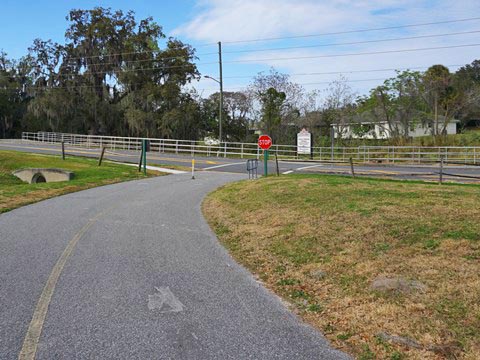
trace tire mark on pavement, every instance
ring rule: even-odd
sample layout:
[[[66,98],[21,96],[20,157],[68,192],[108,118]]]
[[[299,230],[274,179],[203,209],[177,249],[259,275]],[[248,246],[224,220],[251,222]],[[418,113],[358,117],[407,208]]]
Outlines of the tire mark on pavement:
[[[113,207],[111,207],[99,213],[93,218],[88,221],[74,236],[69,242],[53,268],[42,292],[36,306],[30,323],[20,352],[18,358],[20,360],[34,360],[36,355],[39,340],[42,332],[43,326],[48,310],[49,305],[59,278],[66,263],[75,248],[77,243],[82,237],[92,226],[97,220]]]

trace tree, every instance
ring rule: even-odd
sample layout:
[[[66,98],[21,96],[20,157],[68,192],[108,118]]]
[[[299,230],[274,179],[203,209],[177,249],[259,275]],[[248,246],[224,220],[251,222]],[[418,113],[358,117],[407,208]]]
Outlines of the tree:
[[[454,98],[455,96],[454,90],[451,85],[451,75],[449,69],[442,65],[432,65],[425,73],[423,77],[425,87],[424,98],[425,102],[429,107],[432,114],[433,112],[433,135],[435,136],[440,134],[439,129],[439,113],[444,107],[444,110],[448,111],[447,104],[449,100]]]
[[[462,67],[454,74],[454,86],[464,93],[467,98],[465,104],[458,113],[458,117],[465,122],[472,119],[480,119],[480,60],[474,60],[473,62]]]
[[[446,133],[446,129],[448,125],[455,117],[459,117],[462,112],[472,106],[476,106],[480,98],[479,86],[475,82],[475,69],[476,63],[474,66],[470,66],[467,71],[473,75],[470,79],[471,81],[471,87],[463,86],[456,82],[453,74],[443,65],[435,65],[430,67],[423,76],[423,80],[425,87],[423,94],[424,101],[427,106],[427,116],[433,119],[433,135],[442,135]]]
[[[297,128],[297,124],[302,114],[301,109],[305,107],[306,93],[303,87],[291,81],[288,75],[280,73],[272,68],[268,74],[261,72],[255,77],[249,87],[248,93],[252,100],[253,113],[256,122],[263,131],[275,131],[271,134],[274,141],[287,143],[293,141]],[[282,102],[278,109],[279,113],[274,115],[273,113],[265,114],[265,106],[267,102],[271,108],[267,111],[273,111],[273,104]],[[273,127],[269,129],[265,128],[268,122]]]
[[[0,51],[0,136],[4,138],[7,137],[14,137],[20,130],[21,125],[20,120],[26,112],[27,105],[30,99],[25,90],[26,85],[28,85],[28,78],[24,77],[23,70],[24,64],[23,60],[18,63],[8,59],[6,53]]]
[[[388,79],[380,86],[373,89],[368,96],[361,97],[358,101],[358,111],[364,119],[368,119],[382,126],[384,132],[388,132],[391,137],[401,137],[408,138],[410,129],[415,127],[421,120],[421,99],[420,94],[422,90],[421,73],[407,70],[408,71],[398,72],[396,77]]]
[[[264,131],[271,136],[273,141],[277,142],[280,137],[280,130],[282,119],[282,112],[285,106],[286,98],[286,93],[277,91],[275,88],[271,87],[264,92],[260,93],[260,98],[262,106],[262,120],[261,124]]]
[[[65,34],[66,41],[64,45],[37,39],[29,50],[34,65],[31,72],[36,99],[29,105],[30,114],[44,122],[45,130],[60,131],[76,131],[96,134],[166,136],[174,136],[186,133],[170,123],[174,110],[191,101],[182,91],[183,86],[199,76],[194,60],[194,48],[173,38],[168,38],[165,49],[160,49],[159,41],[165,38],[161,27],[150,18],[137,21],[132,10],[126,13],[98,7],[92,10],[72,10],[67,17],[70,23]]]
[[[347,124],[351,122],[354,114],[355,106],[355,96],[345,77],[340,77],[340,79],[330,83],[326,91],[326,95],[322,107],[322,117],[325,124],[329,127],[333,124],[337,124],[335,130],[339,136],[345,131]]]
[[[246,141],[248,137],[251,124],[251,109],[252,111],[251,99],[248,93],[242,92],[223,92],[223,124],[222,122],[224,136],[226,137],[228,141]],[[204,101],[203,106],[206,118],[204,123],[208,123],[208,131],[217,138],[218,136],[218,123],[215,119],[219,119],[219,93],[213,93],[209,98]]]
[[[475,60],[470,64],[468,64],[458,69],[455,75],[456,80],[457,84],[461,85],[466,88],[468,88],[476,85],[480,85],[480,60]]]

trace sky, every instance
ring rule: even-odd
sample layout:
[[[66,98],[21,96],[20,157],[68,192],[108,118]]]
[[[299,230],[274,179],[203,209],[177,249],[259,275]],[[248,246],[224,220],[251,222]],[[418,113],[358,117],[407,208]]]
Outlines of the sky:
[[[259,72],[267,72],[273,67],[280,72],[290,74],[291,80],[304,86],[306,90],[325,91],[331,82],[344,76],[355,93],[364,94],[387,78],[394,76],[396,71],[387,69],[407,69],[424,70],[432,64],[448,65],[452,71],[480,57],[480,7],[479,0],[211,0],[157,1],[153,0],[117,1],[64,0],[60,1],[2,0],[0,4],[0,50],[6,51],[10,58],[19,58],[25,54],[35,38],[63,43],[65,30],[68,24],[65,17],[72,8],[88,9],[98,6],[127,11],[134,10],[138,19],[150,16],[162,27],[166,35],[175,37],[197,49],[199,71],[203,74],[218,78],[218,41],[222,41],[224,91],[243,90]],[[218,90],[218,84],[209,79],[203,78],[192,85],[205,96]],[[477,17],[479,19],[421,26],[400,27],[407,25],[470,19]],[[423,51],[403,51],[420,48],[437,48]],[[385,28],[391,29],[369,31],[363,30]]]

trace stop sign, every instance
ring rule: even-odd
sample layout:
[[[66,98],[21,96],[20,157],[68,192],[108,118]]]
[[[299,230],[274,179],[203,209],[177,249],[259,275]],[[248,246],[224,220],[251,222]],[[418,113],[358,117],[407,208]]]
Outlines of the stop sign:
[[[268,150],[272,145],[272,139],[267,135],[261,135],[258,140],[258,145],[261,149],[266,150]]]

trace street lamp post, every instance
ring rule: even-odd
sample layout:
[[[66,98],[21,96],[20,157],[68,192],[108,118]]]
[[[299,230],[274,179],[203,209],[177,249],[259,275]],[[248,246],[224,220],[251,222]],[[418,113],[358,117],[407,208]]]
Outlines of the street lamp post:
[[[222,141],[222,127],[223,99],[223,87],[222,82],[210,76],[206,75],[204,77],[212,80],[216,82],[220,85],[220,93],[219,112],[219,138],[220,144]]]
[[[210,76],[206,75],[203,77],[213,80],[219,84],[220,88],[220,95],[219,114],[219,138],[220,144],[222,141],[222,133],[223,101],[223,82],[222,61],[222,53],[221,42],[218,42],[219,60],[219,80],[216,79]]]

